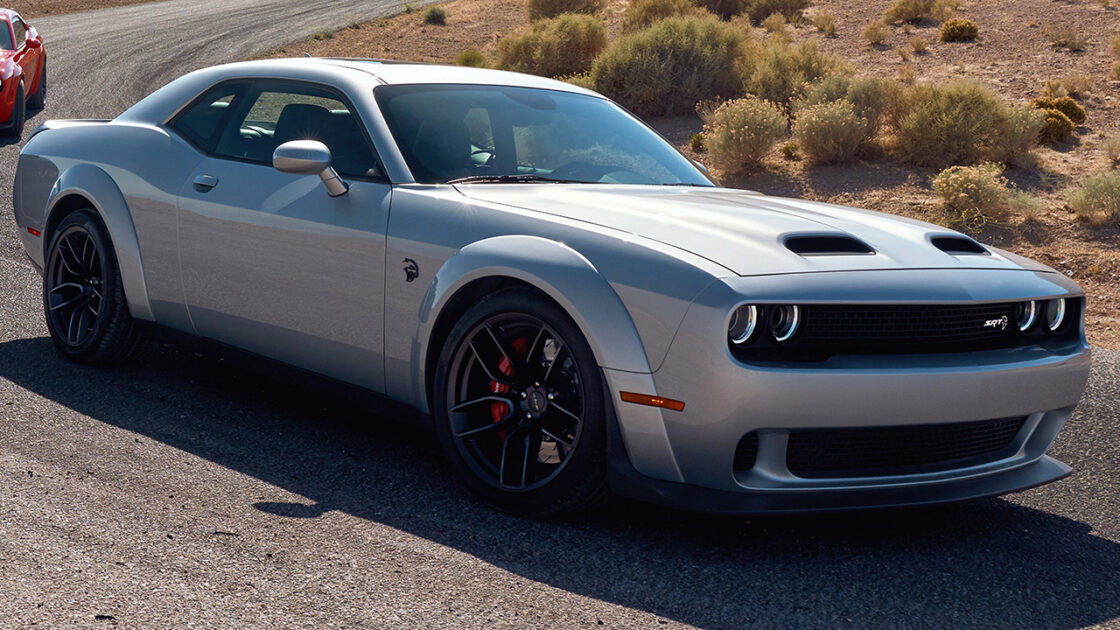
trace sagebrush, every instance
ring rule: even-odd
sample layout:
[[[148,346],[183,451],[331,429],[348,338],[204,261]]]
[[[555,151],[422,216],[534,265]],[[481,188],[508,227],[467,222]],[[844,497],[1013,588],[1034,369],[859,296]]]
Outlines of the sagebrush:
[[[953,18],[946,21],[940,26],[939,37],[943,42],[952,42],[971,41],[977,38],[979,31],[978,25],[974,22],[969,20],[957,18]]]
[[[751,46],[748,51],[745,66],[745,88],[747,92],[780,104],[785,104],[800,93],[807,84],[827,76],[850,73],[850,65],[844,58],[822,52],[816,42],[810,39],[796,44],[773,40]]]
[[[742,51],[742,38],[736,31],[712,19],[690,17],[664,19],[647,29],[624,35],[613,42],[595,61],[590,75],[596,90],[620,102],[637,114],[649,116],[682,114],[691,112],[699,101],[718,97],[731,98],[742,94],[743,88],[740,70]]]
[[[1006,179],[1002,177],[1004,167],[993,163],[986,163],[975,166],[953,166],[942,171],[933,179],[932,186],[937,195],[941,198],[943,207],[952,223],[961,225],[968,228],[980,228],[989,223],[1006,221],[1009,216],[1008,200],[1010,192]]]
[[[552,77],[577,74],[587,71],[600,53],[607,46],[607,30],[602,20],[593,16],[576,14],[564,14],[559,17],[535,21],[528,30],[509,35],[499,41],[497,49],[497,65],[500,69]]]
[[[783,111],[774,104],[752,96],[727,102],[716,109],[707,117],[704,135],[704,145],[711,157],[712,162],[722,173],[733,174],[755,167],[777,142],[787,135],[787,119]]]
[[[603,0],[529,0],[529,14],[531,20],[535,20],[553,18],[565,13],[572,13],[595,14],[605,6]]]
[[[800,148],[811,161],[818,164],[831,163],[840,163],[850,161],[867,139],[869,134],[869,123],[858,115],[850,102],[840,100],[810,106],[800,111],[795,118],[793,125],[793,135]]]
[[[707,12],[702,8],[697,6],[688,0],[635,0],[628,5],[623,15],[622,24],[622,32],[631,32],[645,28],[663,19],[671,17],[702,16]]]
[[[1082,181],[1081,187],[1071,193],[1068,198],[1068,205],[1080,219],[1093,223],[1120,222],[1120,171],[1113,170],[1100,175],[1087,177]]]

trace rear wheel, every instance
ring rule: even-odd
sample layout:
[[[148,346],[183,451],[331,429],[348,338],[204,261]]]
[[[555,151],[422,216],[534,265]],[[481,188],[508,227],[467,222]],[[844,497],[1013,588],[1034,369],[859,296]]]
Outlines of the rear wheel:
[[[35,110],[42,110],[45,106],[47,91],[47,75],[45,62],[41,68],[37,91],[33,93],[28,101],[28,107]]]
[[[529,516],[545,516],[580,510],[606,497],[605,428],[603,386],[593,354],[577,327],[559,307],[530,290],[506,290],[483,299],[465,314],[449,335],[437,366],[433,402],[437,433],[444,450],[461,480],[484,501],[500,509]]]
[[[23,129],[25,124],[27,103],[22,82],[17,87],[17,91],[12,111],[8,119],[0,128],[0,135],[19,137],[22,136]]]
[[[64,356],[76,362],[97,363],[113,362],[132,357],[140,353],[146,345],[146,336],[129,314],[116,257],[101,221],[92,209],[81,209],[65,217],[54,231],[48,251],[44,275],[43,301],[48,328],[55,345]]]

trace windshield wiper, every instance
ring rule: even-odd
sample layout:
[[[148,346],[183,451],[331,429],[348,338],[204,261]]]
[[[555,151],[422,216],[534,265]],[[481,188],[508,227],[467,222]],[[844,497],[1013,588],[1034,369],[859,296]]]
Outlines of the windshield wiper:
[[[447,181],[448,184],[469,183],[569,183],[584,184],[597,183],[578,180],[574,180],[550,178],[532,174],[523,174],[519,175],[483,175],[463,177]]]

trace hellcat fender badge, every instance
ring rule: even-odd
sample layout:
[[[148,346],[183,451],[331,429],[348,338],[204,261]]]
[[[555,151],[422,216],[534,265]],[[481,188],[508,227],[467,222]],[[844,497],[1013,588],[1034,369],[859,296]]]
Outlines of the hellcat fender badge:
[[[406,282],[412,282],[419,276],[419,267],[415,260],[406,257],[402,262],[406,277]]]

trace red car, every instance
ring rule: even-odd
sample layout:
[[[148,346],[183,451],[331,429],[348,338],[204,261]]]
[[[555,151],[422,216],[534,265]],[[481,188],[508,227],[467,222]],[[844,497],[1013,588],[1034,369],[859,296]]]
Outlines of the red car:
[[[45,106],[46,90],[46,56],[43,41],[37,32],[12,10],[0,9],[0,122],[0,134],[19,137],[22,133],[28,108],[41,109]]]

